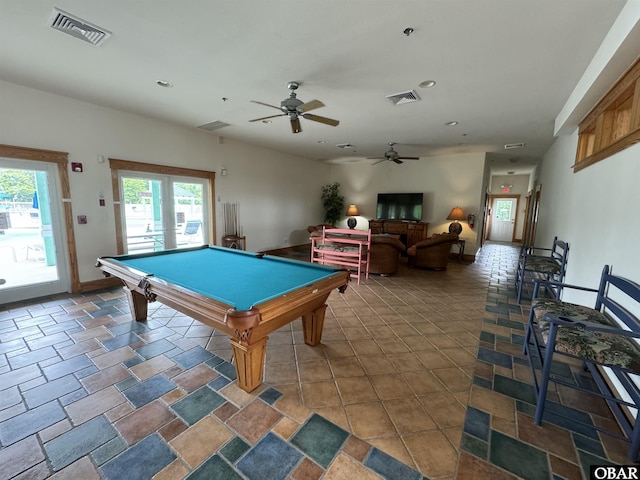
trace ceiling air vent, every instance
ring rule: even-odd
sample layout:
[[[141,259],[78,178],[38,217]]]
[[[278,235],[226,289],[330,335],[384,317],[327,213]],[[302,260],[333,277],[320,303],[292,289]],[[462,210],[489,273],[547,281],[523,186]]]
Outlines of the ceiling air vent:
[[[415,102],[420,100],[420,98],[414,90],[398,93],[386,96],[385,98],[389,99],[394,105],[398,105]]]
[[[504,149],[510,149],[523,148],[525,145],[525,143],[514,143],[510,144],[506,144],[504,145]]]
[[[62,32],[95,46],[100,46],[112,34],[106,30],[56,8],[53,12],[49,26],[54,29]]]
[[[230,126],[230,124],[220,121],[214,121],[209,123],[198,126],[197,128],[208,131],[212,131],[229,126]]]

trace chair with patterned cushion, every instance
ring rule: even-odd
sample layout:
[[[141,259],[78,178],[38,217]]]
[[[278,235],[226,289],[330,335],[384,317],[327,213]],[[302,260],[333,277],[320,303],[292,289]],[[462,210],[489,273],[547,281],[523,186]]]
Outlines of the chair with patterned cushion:
[[[640,324],[637,315],[640,310],[640,285],[621,277],[612,275],[609,266],[605,266],[602,272],[600,286],[596,289],[544,280],[535,280],[533,296],[524,343],[523,351],[528,356],[533,375],[536,403],[534,423],[540,425],[543,418],[549,381],[605,399],[622,430],[623,435],[588,422],[585,428],[602,431],[624,439],[630,443],[627,453],[629,460],[637,461],[640,448],[640,414],[635,420],[628,410],[640,408],[639,376],[640,372]],[[542,296],[546,286],[561,287],[565,295],[571,290],[595,297],[594,308]],[[584,369],[590,373],[596,387],[591,388],[580,373],[571,370],[567,363],[561,364],[563,356],[580,360]]]
[[[551,280],[562,283],[566,272],[566,267],[569,248],[569,244],[555,237],[551,248],[546,248],[530,246],[523,246],[520,255],[516,272],[517,302],[521,303],[524,286],[526,283],[533,284],[534,279],[540,279]],[[556,296],[561,295],[559,289],[552,289]]]

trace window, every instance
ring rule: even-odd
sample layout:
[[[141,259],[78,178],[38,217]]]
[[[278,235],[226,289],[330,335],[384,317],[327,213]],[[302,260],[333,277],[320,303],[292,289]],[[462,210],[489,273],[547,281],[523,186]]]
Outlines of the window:
[[[215,173],[178,167],[171,167],[113,159],[109,159],[114,179],[113,185],[114,207],[118,253],[135,253],[193,246],[203,242],[215,244],[215,225],[213,207]]]
[[[511,213],[513,202],[512,200],[497,200],[496,205],[495,221],[510,221],[512,217]]]
[[[640,58],[634,64],[585,118],[579,125],[579,134],[574,173],[603,159],[613,155],[635,143],[640,142]]]

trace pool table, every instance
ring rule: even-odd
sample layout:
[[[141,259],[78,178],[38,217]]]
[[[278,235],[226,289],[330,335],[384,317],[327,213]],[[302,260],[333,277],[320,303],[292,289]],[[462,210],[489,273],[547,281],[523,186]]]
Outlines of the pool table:
[[[248,392],[257,388],[262,381],[268,334],[302,316],[305,343],[314,346],[320,344],[327,300],[334,288],[343,293],[349,281],[349,271],[272,256],[213,246],[204,245],[197,247],[136,254],[100,257],[96,264],[106,276],[115,276],[124,283],[132,313],[136,321],[146,321],[149,302],[158,301],[229,335],[234,357],[239,387]]]

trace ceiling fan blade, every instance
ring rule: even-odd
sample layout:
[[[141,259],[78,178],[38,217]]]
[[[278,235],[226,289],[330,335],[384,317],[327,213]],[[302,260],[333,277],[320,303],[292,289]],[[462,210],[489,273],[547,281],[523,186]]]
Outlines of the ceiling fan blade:
[[[315,115],[311,114],[303,114],[302,116],[306,119],[332,126],[336,126],[339,125],[339,121],[329,118]]]
[[[280,107],[279,107],[262,102],[258,101],[255,101],[251,100],[252,103],[254,103],[269,107],[274,108],[280,110],[281,110]]]
[[[386,159],[382,159],[377,162],[375,162],[371,165],[375,165],[383,162],[387,160]],[[379,158],[378,156],[377,158]]]
[[[292,131],[295,135],[295,133],[299,133],[302,131],[300,122],[299,118],[294,118],[296,119],[291,119],[291,125]]]
[[[307,112],[314,109],[320,108],[325,106],[322,102],[316,99],[314,99],[309,102],[303,103],[304,104],[298,106],[298,109],[303,112]]]
[[[375,159],[386,160],[386,157],[382,157],[378,156],[380,157],[365,157],[368,159]],[[376,163],[378,163],[377,161]]]
[[[398,159],[407,160],[418,160],[421,158],[417,157],[413,157],[399,156]]]
[[[249,120],[249,122],[253,122],[260,121],[277,117],[284,116],[287,114],[280,114],[278,115],[273,115],[265,117],[257,118],[258,119]]]
[[[398,158],[400,157],[392,159],[396,164],[401,164],[404,162]]]

